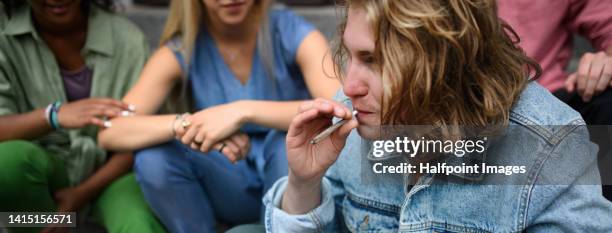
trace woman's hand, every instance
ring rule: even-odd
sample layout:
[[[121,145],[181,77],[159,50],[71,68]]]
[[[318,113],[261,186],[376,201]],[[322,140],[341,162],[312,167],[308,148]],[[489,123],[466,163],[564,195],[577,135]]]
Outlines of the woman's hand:
[[[218,151],[228,158],[233,164],[241,160],[246,158],[246,157],[250,151],[250,139],[247,134],[241,132],[237,132],[229,137],[222,140],[218,142],[212,146],[213,149]],[[198,150],[205,153],[209,151],[205,151],[202,144],[192,141],[190,147],[194,150]]]
[[[289,178],[292,182],[305,183],[311,183],[311,181],[320,181],[327,169],[335,162],[344,146],[348,135],[353,128],[357,127],[358,123],[352,116],[351,111],[345,106],[339,103],[322,99],[318,99],[314,101],[305,102],[300,108],[299,113],[293,120],[290,126],[287,136],[287,157],[289,165]],[[332,117],[334,117],[350,120],[329,136],[316,144],[311,144],[310,141],[319,133],[332,124]]]
[[[187,116],[184,120],[190,124],[186,128],[180,127],[176,130],[176,137],[184,144],[189,146],[193,143],[200,145],[197,148],[203,152],[209,152],[214,145],[229,137],[233,134],[237,132],[246,121],[246,115],[243,108],[240,107],[239,102],[235,102],[233,103],[225,104],[212,107],[202,110],[190,116]]]
[[[82,128],[89,125],[95,125],[100,127],[104,127],[104,120],[99,119],[103,117],[112,118],[119,116],[122,111],[129,111],[129,105],[118,100],[106,98],[91,98],[64,104],[61,106],[58,112],[58,119],[61,127],[69,129]]]
[[[214,149],[219,151],[225,156],[233,163],[235,163],[241,160],[246,158],[250,150],[250,139],[247,134],[239,132],[234,134],[228,138],[221,141],[213,146]],[[198,144],[192,144],[192,148],[197,148]]]

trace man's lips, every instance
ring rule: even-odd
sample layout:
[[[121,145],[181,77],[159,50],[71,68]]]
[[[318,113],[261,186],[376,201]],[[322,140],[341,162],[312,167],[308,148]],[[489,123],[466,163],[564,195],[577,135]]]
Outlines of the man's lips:
[[[370,114],[374,112],[370,111],[369,110],[367,107],[362,106],[358,106],[354,105],[353,107],[355,111],[356,111],[360,114]]]
[[[371,114],[374,112],[365,111],[357,110],[357,111],[359,115],[364,115]]]
[[[372,116],[373,112],[364,110],[362,109],[356,108],[353,110],[357,111],[357,116],[356,114],[357,120],[367,118],[370,116]]]

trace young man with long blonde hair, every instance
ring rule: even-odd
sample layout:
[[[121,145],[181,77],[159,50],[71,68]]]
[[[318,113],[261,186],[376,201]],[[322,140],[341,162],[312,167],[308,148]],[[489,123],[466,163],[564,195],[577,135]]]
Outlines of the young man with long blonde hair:
[[[349,98],[356,117],[344,105],[334,101],[320,99],[304,104],[290,125],[286,143],[290,175],[274,184],[264,199],[266,206],[265,228],[269,232],[572,232],[612,232],[612,206],[601,197],[594,144],[588,141],[588,134],[580,116],[530,79],[539,76],[539,67],[516,46],[511,28],[496,18],[496,3],[492,0],[348,0],[346,6],[347,14],[346,23],[341,26],[341,42],[335,57],[343,84],[343,93]],[[392,154],[387,157],[375,155],[372,141],[382,138],[386,126],[399,127],[403,125],[423,125],[435,128],[474,127],[484,129],[493,125],[499,138],[488,140],[485,153],[471,153],[468,157],[485,161],[494,158],[506,165],[524,165],[513,174],[469,174],[454,170],[446,174],[418,171],[395,175],[379,175],[374,164],[406,158]],[[467,161],[439,154],[437,158],[406,159],[410,165],[422,166],[421,161],[465,167]],[[331,124],[333,117],[344,119],[346,123],[324,140],[317,142],[311,141],[320,131]]]

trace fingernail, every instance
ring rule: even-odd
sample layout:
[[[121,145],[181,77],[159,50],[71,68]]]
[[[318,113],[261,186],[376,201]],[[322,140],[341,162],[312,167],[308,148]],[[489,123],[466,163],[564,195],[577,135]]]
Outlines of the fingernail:
[[[132,104],[129,104],[128,106],[128,110],[132,112],[134,112],[136,110],[136,106]]]
[[[121,111],[121,116],[125,117],[130,116],[134,115],[133,114],[133,112],[129,111]]]
[[[341,107],[335,106],[334,109],[334,111],[340,114],[342,113],[346,113]]]
[[[103,125],[104,125],[105,128],[109,128],[112,127],[112,122],[110,121],[104,121]]]

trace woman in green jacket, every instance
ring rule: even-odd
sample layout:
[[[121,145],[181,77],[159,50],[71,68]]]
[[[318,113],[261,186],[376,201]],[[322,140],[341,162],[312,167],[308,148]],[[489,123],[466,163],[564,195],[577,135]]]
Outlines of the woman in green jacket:
[[[78,212],[81,220],[89,205],[93,213],[110,232],[160,232],[164,231],[148,208],[130,170],[133,162],[131,153],[107,152],[98,147],[96,140],[98,127],[103,127],[106,119],[128,114],[132,110],[129,105],[115,99],[121,98],[138,77],[148,54],[148,46],[142,33],[128,21],[111,13],[112,1],[74,0],[59,1],[37,0],[26,1],[2,0],[0,19],[0,188],[0,212]],[[11,228],[10,232],[40,232],[35,228]],[[53,232],[59,229],[45,228],[44,232]]]

